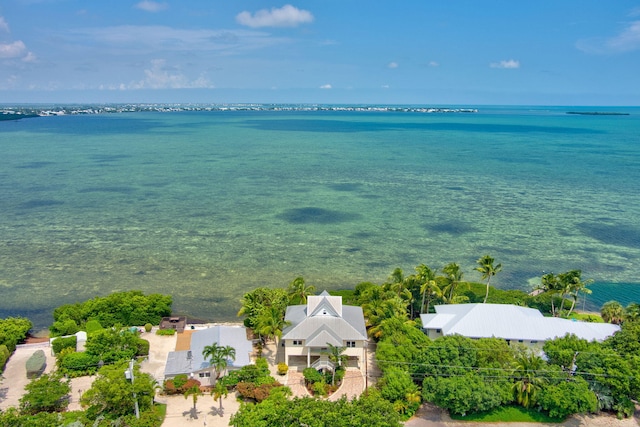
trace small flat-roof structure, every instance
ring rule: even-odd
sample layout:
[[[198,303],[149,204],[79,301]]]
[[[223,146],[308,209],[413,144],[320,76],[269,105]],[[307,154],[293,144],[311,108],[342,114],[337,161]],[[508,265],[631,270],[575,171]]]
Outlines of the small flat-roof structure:
[[[422,314],[421,318],[424,330],[432,339],[440,336],[457,334],[471,338],[501,338],[511,342],[518,342],[528,344],[541,344],[548,340],[573,334],[582,339],[602,341],[620,329],[618,325],[603,323],[592,323],[552,317],[544,317],[537,309],[505,304],[455,304],[435,306],[436,314]]]
[[[187,320],[185,316],[173,316],[171,317],[163,317],[160,324],[159,329],[175,329],[179,333],[183,332],[186,326],[186,322]]]
[[[227,369],[238,369],[251,363],[250,356],[253,350],[252,342],[247,339],[246,328],[239,326],[218,325],[213,327],[192,332],[189,349],[170,352],[167,357],[167,361],[165,369],[165,379],[174,377],[180,374],[187,374],[199,380],[202,385],[212,385],[211,373],[215,370],[204,357],[202,353],[205,347],[216,343],[221,347],[229,346],[234,348],[236,352],[235,360],[228,359],[227,364]]]

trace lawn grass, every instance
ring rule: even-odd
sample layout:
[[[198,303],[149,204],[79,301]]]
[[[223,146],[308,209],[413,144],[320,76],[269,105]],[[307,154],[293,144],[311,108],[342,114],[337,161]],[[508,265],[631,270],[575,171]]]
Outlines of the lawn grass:
[[[164,421],[166,416],[167,406],[168,405],[156,402],[154,404],[154,411],[157,415],[159,420],[160,420],[160,426]]]
[[[559,423],[565,420],[562,419],[553,418],[536,410],[528,409],[518,406],[503,406],[487,412],[470,414],[463,416],[451,414],[451,418],[457,420],[480,422],[528,422],[551,423]]]

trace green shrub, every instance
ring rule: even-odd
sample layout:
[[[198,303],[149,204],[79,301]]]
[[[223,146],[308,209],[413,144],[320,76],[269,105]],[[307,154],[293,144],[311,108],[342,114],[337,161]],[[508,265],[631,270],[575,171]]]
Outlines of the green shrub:
[[[288,371],[288,365],[285,363],[279,363],[277,366],[277,371],[278,375],[286,375]]]
[[[58,363],[59,361],[59,367],[62,372],[72,377],[76,377],[86,375],[92,375],[97,371],[99,359],[85,352],[72,352],[65,355],[66,350],[59,355]]]
[[[177,332],[176,331],[175,329],[159,329],[156,331],[156,335],[163,336],[168,336],[173,335]]]
[[[317,382],[313,383],[312,388],[313,394],[319,396],[325,396],[328,394],[327,385],[324,381],[319,381],[321,382]]]
[[[55,321],[49,328],[51,336],[59,336],[70,335],[74,334],[80,330],[78,324],[72,319],[64,319],[66,320]]]
[[[11,354],[15,349],[17,344],[24,340],[32,327],[32,323],[28,319],[19,317],[14,318],[10,317],[5,319],[0,319],[0,345],[5,344]]]
[[[173,382],[176,388],[182,388],[189,378],[188,377],[186,374],[180,374],[175,377],[174,376]]]
[[[99,320],[93,319],[86,321],[85,330],[86,330],[87,334],[90,334],[100,330],[104,329]]]
[[[229,389],[236,387],[239,382],[240,382],[239,375],[239,371],[231,371],[229,374],[219,379],[226,388]]]
[[[64,337],[66,338],[61,337],[54,339],[52,343],[52,349],[54,354],[59,354],[63,349],[68,348],[72,348],[76,351],[77,341],[77,336],[72,336],[70,337]]]
[[[146,323],[144,326],[145,332],[151,332],[151,331],[153,327],[151,323]]]
[[[44,371],[46,367],[46,358],[45,354],[43,350],[38,350],[27,360],[26,364],[27,378],[31,379],[39,377]]]
[[[314,368],[305,368],[303,371],[303,375],[305,379],[306,382],[312,384],[319,382],[323,382],[325,380],[324,379],[323,375]]]
[[[2,344],[1,346],[0,344],[0,372],[2,371],[7,361],[11,354],[8,349],[6,345]]]
[[[149,341],[144,339],[138,339],[136,343],[137,348],[136,355],[137,356],[147,356],[149,355],[150,345]]]

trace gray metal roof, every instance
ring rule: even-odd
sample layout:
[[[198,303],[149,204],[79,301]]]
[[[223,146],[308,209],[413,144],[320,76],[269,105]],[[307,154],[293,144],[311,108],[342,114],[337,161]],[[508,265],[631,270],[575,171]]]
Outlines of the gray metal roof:
[[[324,346],[328,342],[334,345],[343,345],[343,341],[367,340],[367,336],[362,307],[342,305],[342,298],[338,296],[329,296],[325,291],[322,295],[309,297],[307,305],[287,306],[285,320],[291,323],[283,331],[282,339],[299,339],[308,340],[306,345],[315,346]]]
[[[218,325],[213,327],[193,332],[191,336],[190,350],[170,352],[167,357],[167,361],[165,369],[165,377],[201,371],[210,367],[209,362],[205,360],[202,354],[204,347],[216,343],[221,346],[232,346],[236,351],[236,356],[235,361],[229,360],[227,366],[237,368],[250,364],[250,355],[253,349],[251,341],[247,340],[246,335],[246,328],[237,326]]]
[[[521,340],[544,341],[563,336],[569,333],[589,341],[594,340],[601,341],[619,330],[619,326],[610,324],[581,322],[558,318],[544,317],[538,310],[513,305],[499,304],[452,304],[435,306],[436,314],[422,314],[421,318],[424,329],[441,329],[444,335],[458,334],[464,336],[474,338],[494,337],[512,340]]]

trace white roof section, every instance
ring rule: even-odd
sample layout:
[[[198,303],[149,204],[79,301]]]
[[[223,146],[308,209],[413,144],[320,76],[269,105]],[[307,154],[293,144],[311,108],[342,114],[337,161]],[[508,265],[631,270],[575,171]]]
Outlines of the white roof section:
[[[559,318],[545,317],[536,309],[504,304],[453,304],[435,306],[436,314],[422,314],[421,318],[424,329],[440,329],[444,335],[450,335],[457,334],[472,338],[488,338],[493,337],[511,340],[545,341],[571,334],[590,341],[594,340],[601,341],[612,335],[619,330],[619,326],[606,323],[594,323],[582,322]]]
[[[239,326],[218,325],[213,327],[193,332],[191,336],[190,350],[169,352],[165,369],[165,376],[172,376],[180,374],[187,374],[204,370],[210,367],[209,362],[205,360],[202,354],[204,347],[216,343],[221,347],[230,346],[236,350],[236,356],[235,361],[228,359],[228,366],[236,368],[242,367],[251,364],[250,355],[253,349],[251,341],[247,340],[246,335],[246,328]]]
[[[285,320],[291,323],[283,331],[282,339],[307,340],[305,345],[315,347],[325,347],[327,342],[333,345],[343,346],[343,341],[350,341],[367,340],[367,335],[362,308],[357,306],[342,306],[342,296],[330,296],[325,290],[321,295],[308,297],[307,305],[300,305],[288,306],[285,315]]]

